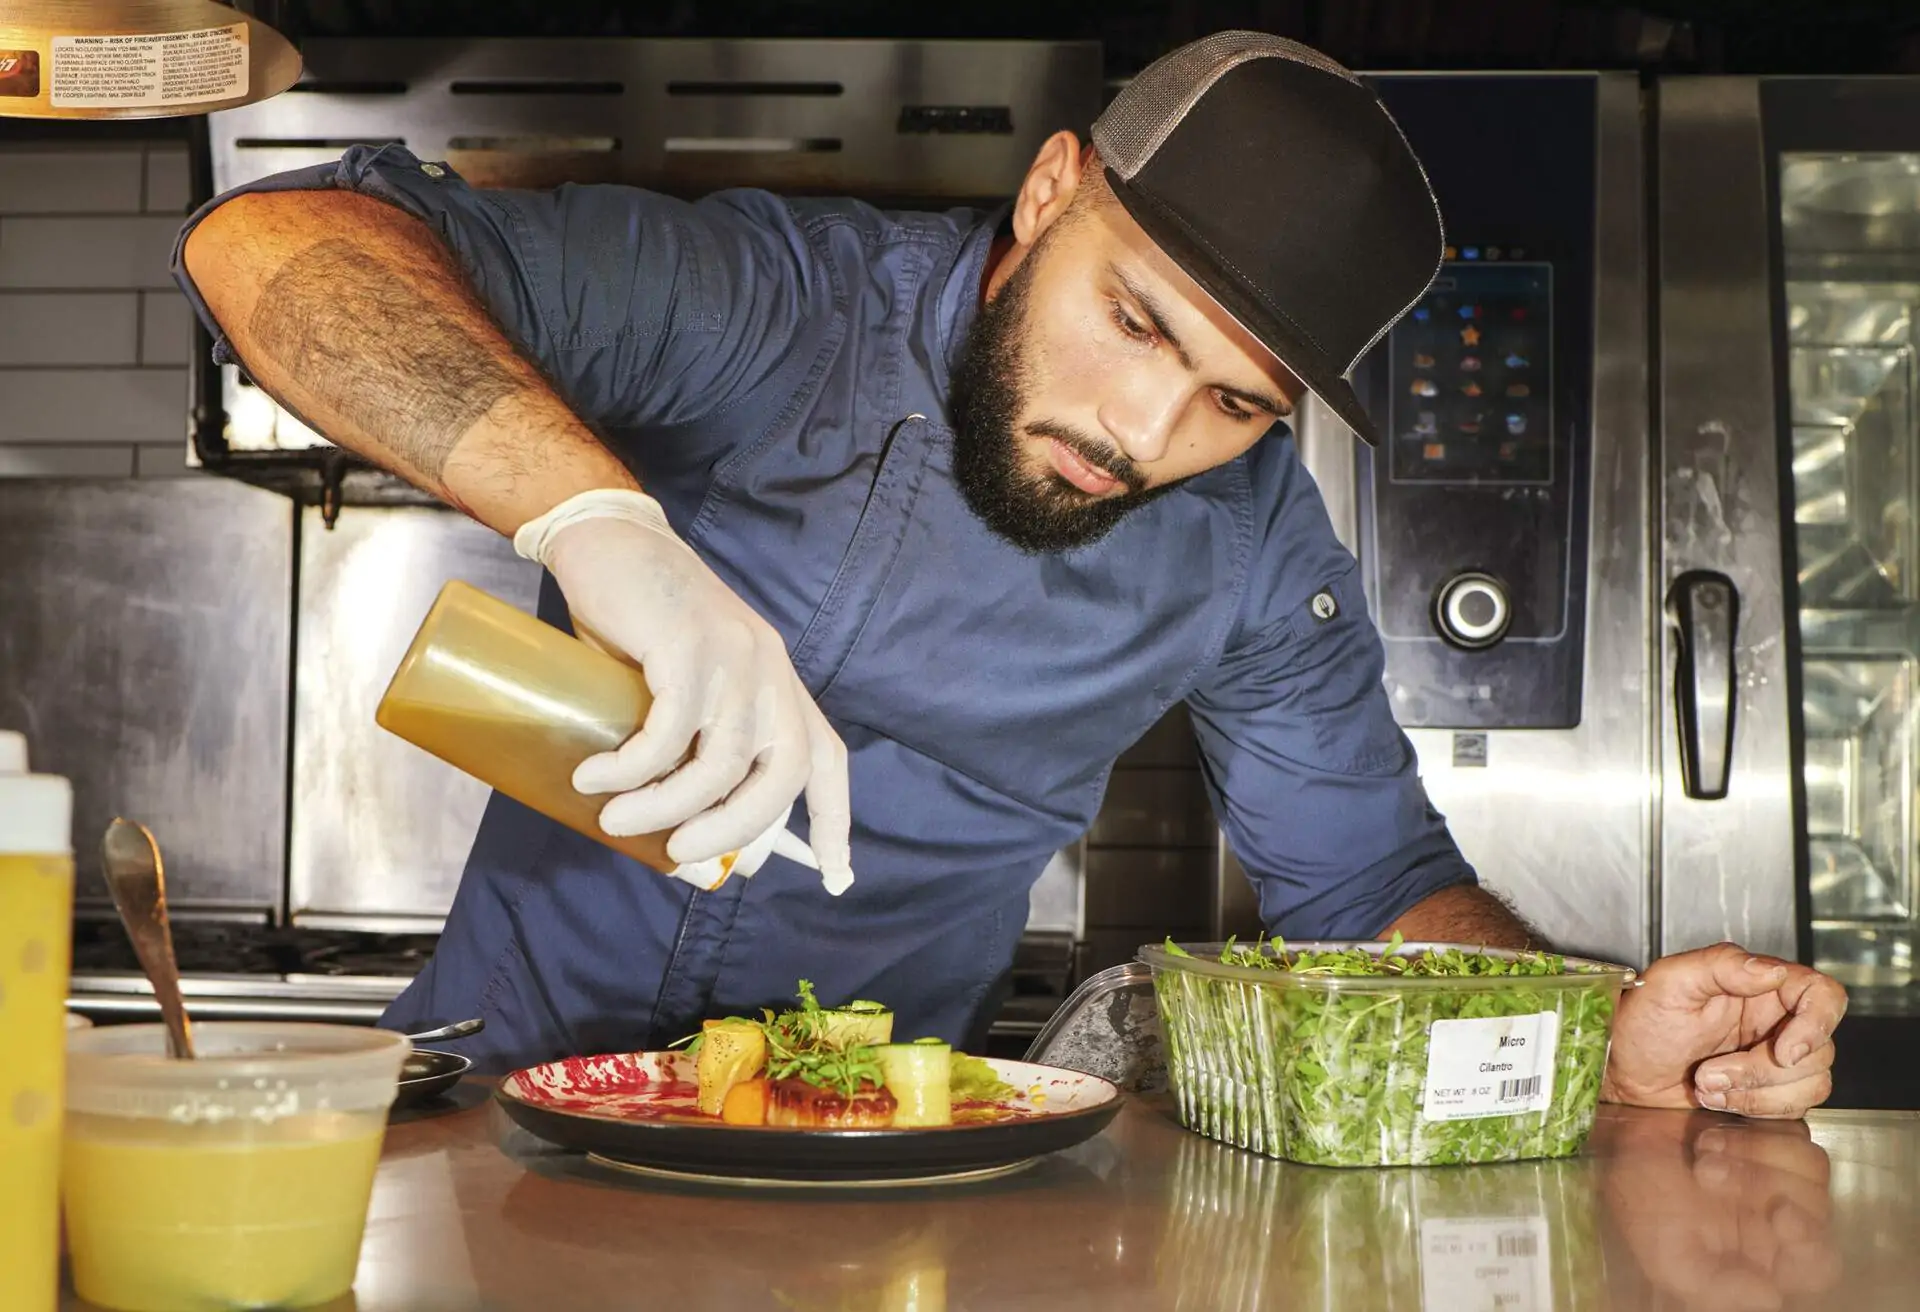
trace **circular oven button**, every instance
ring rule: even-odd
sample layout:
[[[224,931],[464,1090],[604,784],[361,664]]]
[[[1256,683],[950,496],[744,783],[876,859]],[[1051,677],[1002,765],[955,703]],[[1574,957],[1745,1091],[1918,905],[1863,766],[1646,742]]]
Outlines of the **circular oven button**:
[[[1443,638],[1460,647],[1474,651],[1493,646],[1505,635],[1511,619],[1511,606],[1503,584],[1485,573],[1469,572],[1454,576],[1441,586],[1436,603],[1436,625]]]

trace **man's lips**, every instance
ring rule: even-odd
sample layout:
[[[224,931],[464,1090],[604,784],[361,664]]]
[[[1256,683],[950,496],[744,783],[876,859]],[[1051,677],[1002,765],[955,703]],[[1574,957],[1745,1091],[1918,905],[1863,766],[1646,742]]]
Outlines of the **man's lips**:
[[[1086,461],[1058,439],[1049,439],[1049,457],[1056,471],[1071,484],[1090,495],[1105,495],[1122,486],[1120,481]]]

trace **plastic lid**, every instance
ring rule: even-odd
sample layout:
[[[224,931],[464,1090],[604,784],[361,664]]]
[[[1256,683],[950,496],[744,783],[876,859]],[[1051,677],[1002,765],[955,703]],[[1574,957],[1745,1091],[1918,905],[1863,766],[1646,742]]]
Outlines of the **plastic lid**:
[[[410,1042],[396,1033],[354,1025],[289,1022],[201,1022],[192,1027],[198,1061],[169,1059],[162,1024],[113,1025],[73,1032],[67,1040],[66,1108],[71,1112],[198,1124],[226,1122],[267,1123],[324,1112],[384,1112],[393,1101]]]
[[[27,774],[28,762],[25,737],[16,732],[0,731],[0,854],[66,855],[71,852],[72,789],[64,777]]]

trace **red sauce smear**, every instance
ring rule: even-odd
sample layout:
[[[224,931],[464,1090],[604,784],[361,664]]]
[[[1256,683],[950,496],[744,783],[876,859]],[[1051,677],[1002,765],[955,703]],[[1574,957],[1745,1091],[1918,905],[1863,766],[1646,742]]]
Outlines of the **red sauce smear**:
[[[613,1120],[718,1125],[721,1119],[699,1111],[697,1085],[679,1075],[680,1062],[674,1055],[610,1054],[590,1057],[576,1057],[521,1071],[507,1078],[507,1093],[532,1106]],[[1023,1102],[956,1101],[953,1110],[955,1126],[1011,1122],[1046,1116],[1046,1112]]]

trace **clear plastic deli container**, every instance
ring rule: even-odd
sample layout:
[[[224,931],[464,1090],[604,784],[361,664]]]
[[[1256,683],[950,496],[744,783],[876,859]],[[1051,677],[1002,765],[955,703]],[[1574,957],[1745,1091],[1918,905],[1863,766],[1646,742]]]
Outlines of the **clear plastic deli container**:
[[[1339,963],[1303,972],[1221,962],[1222,943],[1143,947],[1137,955],[1152,971],[1172,1086],[1183,1125],[1216,1140],[1291,1161],[1328,1166],[1459,1164],[1568,1156],[1577,1151],[1593,1125],[1618,998],[1636,975],[1629,968],[1578,959],[1476,949],[1462,945],[1305,942],[1284,947],[1287,962],[1357,951],[1376,961],[1388,951],[1411,960],[1426,952],[1492,957],[1502,970],[1537,970],[1558,961],[1556,973],[1425,975],[1341,974]],[[1236,959],[1276,960],[1271,944],[1237,947]]]
[[[198,1061],[167,1058],[162,1025],[103,1026],[70,1034],[62,1172],[68,1237],[76,1291],[90,1303],[121,1312],[200,1312],[207,1309],[310,1306],[343,1296],[352,1284],[389,1106],[410,1044],[399,1034],[356,1026],[294,1023],[208,1022],[193,1026]]]

